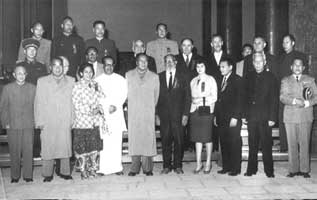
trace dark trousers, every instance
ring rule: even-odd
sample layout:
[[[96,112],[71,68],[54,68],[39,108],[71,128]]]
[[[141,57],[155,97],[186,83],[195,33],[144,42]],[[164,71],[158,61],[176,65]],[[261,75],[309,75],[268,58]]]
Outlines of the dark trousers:
[[[241,157],[242,139],[240,135],[241,127],[241,123],[240,121],[236,127],[220,127],[218,128],[218,132],[220,137],[220,141],[222,157],[222,164],[223,170],[235,172],[240,172],[241,170]]]
[[[282,151],[286,151],[288,150],[288,146],[286,130],[285,125],[283,122],[283,117],[284,103],[283,105],[280,101],[279,108],[279,132],[280,146],[280,150]]]
[[[130,172],[133,172],[138,174],[140,172],[141,166],[144,173],[151,172],[153,171],[153,158],[150,156],[131,156],[132,161],[130,169]]]
[[[214,125],[212,133],[212,139],[213,147],[212,152],[216,152],[219,151],[219,132],[218,127],[217,129]]]
[[[191,150],[193,150],[195,147],[195,143],[191,142],[190,139],[189,124],[189,123],[184,127],[183,127],[184,143],[184,151]]]
[[[184,141],[183,128],[181,122],[163,121],[161,124],[160,131],[162,143],[163,157],[163,168],[182,168],[183,148]],[[172,162],[172,154],[173,156],[173,165]]]
[[[23,156],[23,178],[33,178],[33,147],[34,133],[34,129],[30,129],[14,130],[9,129],[7,130],[9,149],[11,164],[11,178],[14,179],[19,179],[21,175],[21,156]]]
[[[257,156],[259,148],[259,143],[261,143],[262,152],[263,158],[264,170],[266,174],[266,175],[270,175],[274,174],[273,164],[272,151],[272,128],[268,126],[268,121],[249,121],[248,124],[248,136],[249,154],[247,172],[250,173],[256,173],[258,169],[258,158]]]

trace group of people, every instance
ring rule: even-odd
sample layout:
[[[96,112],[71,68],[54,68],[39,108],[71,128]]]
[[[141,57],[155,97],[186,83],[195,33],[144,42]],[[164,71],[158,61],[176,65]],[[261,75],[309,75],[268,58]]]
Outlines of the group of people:
[[[142,170],[145,175],[153,176],[153,158],[157,153],[155,126],[159,126],[162,145],[163,165],[162,174],[167,174],[173,171],[178,174],[183,174],[182,163],[185,145],[192,142],[195,146],[197,164],[193,172],[209,174],[212,168],[211,159],[213,149],[217,149],[220,141],[222,160],[222,169],[217,173],[235,176],[241,173],[241,152],[242,140],[240,134],[242,124],[247,124],[249,152],[247,170],[243,175],[251,176],[257,173],[258,167],[257,155],[260,147],[262,151],[265,175],[274,178],[274,171],[272,155],[272,127],[279,123],[281,142],[288,146],[289,156],[289,178],[300,174],[306,178],[310,177],[309,152],[310,135],[313,118],[313,107],[317,102],[317,90],[314,78],[307,75],[307,60],[304,54],[294,49],[295,39],[290,33],[283,38],[283,46],[285,53],[278,58],[265,52],[266,43],[264,37],[256,36],[253,45],[244,44],[242,53],[243,59],[236,63],[223,50],[223,38],[216,33],[211,39],[212,54],[204,59],[194,51],[194,41],[190,38],[181,39],[180,48],[176,42],[167,38],[167,25],[162,23],[157,24],[156,31],[158,38],[145,44],[143,40],[134,40],[132,46],[133,56],[118,65],[117,51],[114,41],[104,37],[106,26],[105,22],[98,20],[93,23],[93,30],[95,37],[84,42],[83,38],[73,31],[74,23],[72,17],[65,17],[61,23],[62,33],[51,41],[42,38],[44,30],[42,23],[36,22],[31,29],[33,36],[22,41],[17,62],[12,73],[15,80],[5,86],[1,95],[0,108],[2,126],[7,130],[11,163],[11,183],[18,182],[21,176],[21,154],[23,158],[23,179],[27,182],[33,181],[33,143],[34,131],[40,131],[41,143],[42,173],[45,182],[52,181],[55,167],[55,173],[66,180],[72,179],[70,161],[70,157],[74,155],[76,159],[76,169],[80,171],[82,179],[116,173],[122,176],[122,135],[128,132],[128,147],[132,162],[128,175],[135,176]],[[206,164],[202,162],[203,144],[206,150]],[[125,118],[123,110],[127,104],[127,118]],[[287,132],[283,137],[283,127]]]

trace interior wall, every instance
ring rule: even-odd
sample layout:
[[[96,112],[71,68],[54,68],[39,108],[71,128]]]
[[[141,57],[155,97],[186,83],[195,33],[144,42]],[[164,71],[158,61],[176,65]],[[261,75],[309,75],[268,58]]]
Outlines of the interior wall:
[[[179,42],[184,37],[190,37],[194,40],[197,51],[202,54],[202,0],[132,0],[88,0],[68,0],[68,13],[74,20],[80,35],[86,39],[93,37],[92,26],[93,21],[98,19],[105,20],[107,28],[109,32],[109,38],[115,41],[119,51],[131,51],[131,42],[137,39],[141,39],[147,42],[156,38],[155,31],[155,25],[159,22],[166,23],[171,34],[171,38]]]

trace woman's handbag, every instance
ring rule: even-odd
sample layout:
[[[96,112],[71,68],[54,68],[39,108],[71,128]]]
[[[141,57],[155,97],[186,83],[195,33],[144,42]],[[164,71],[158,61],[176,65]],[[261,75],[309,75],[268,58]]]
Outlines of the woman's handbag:
[[[203,106],[199,106],[198,108],[198,112],[199,116],[206,116],[210,115],[210,106],[205,106],[205,97],[203,97]]]

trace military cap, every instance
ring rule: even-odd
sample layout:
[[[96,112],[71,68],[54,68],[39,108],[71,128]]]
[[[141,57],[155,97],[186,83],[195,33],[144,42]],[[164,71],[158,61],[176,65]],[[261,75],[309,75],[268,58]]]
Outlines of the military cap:
[[[36,47],[34,48],[38,49],[40,45],[40,42],[37,40],[32,38],[28,38],[28,39],[23,40],[22,45],[23,48],[25,49],[29,47]]]

